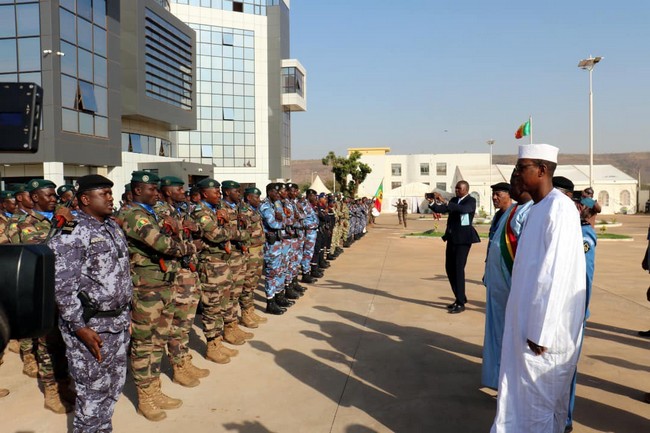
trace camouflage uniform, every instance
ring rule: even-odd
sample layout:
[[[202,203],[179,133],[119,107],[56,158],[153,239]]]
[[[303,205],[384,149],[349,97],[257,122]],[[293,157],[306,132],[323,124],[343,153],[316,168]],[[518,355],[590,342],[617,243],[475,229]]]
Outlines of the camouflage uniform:
[[[295,251],[295,256],[292,268],[292,279],[294,279],[301,274],[301,264],[303,257],[303,252],[305,240],[305,233],[304,220],[306,216],[304,206],[297,198],[292,200],[292,204],[294,209],[294,230],[297,235],[294,239],[293,248]]]
[[[264,250],[265,238],[262,217],[258,210],[248,203],[243,203],[240,208],[240,214],[244,222],[245,228],[249,235],[249,241],[247,242],[248,252],[245,264],[245,274],[243,290],[239,298],[239,304],[243,312],[248,310],[254,308],[254,294],[263,271],[264,261]]]
[[[228,306],[224,316],[225,325],[232,323],[237,321],[239,310],[239,299],[244,287],[245,273],[245,257],[247,253],[247,244],[249,240],[249,235],[244,226],[240,214],[239,204],[222,200],[219,207],[224,210],[226,215],[226,223],[229,227],[231,248],[231,251],[227,258],[227,262],[232,274],[232,285],[230,290]]]
[[[150,207],[139,203],[134,203],[133,207],[124,213],[123,228],[128,240],[132,276],[134,287],[133,295],[131,365],[136,386],[143,388],[158,384],[162,357],[171,331],[174,314],[174,303],[175,293],[173,284],[181,267],[179,258],[196,253],[196,248],[192,243],[176,239],[161,232],[156,215]]]
[[[285,216],[284,223],[286,234],[285,238],[282,240],[283,252],[284,280],[284,287],[286,288],[292,281],[296,258],[295,238],[299,235],[295,227],[297,215],[294,209],[294,206],[290,199],[284,199],[280,202]]]
[[[306,199],[303,199],[302,205],[305,212],[305,217],[303,222],[305,233],[301,266],[303,275],[311,272],[311,264],[316,244],[317,235],[319,224],[319,219],[315,209]]]
[[[264,251],[264,262],[265,290],[267,299],[271,299],[278,293],[283,290],[285,277],[285,273],[283,269],[284,263],[283,255],[285,252],[283,244],[283,237],[285,237],[284,224],[284,215],[281,202],[279,200],[274,203],[268,197],[260,204],[259,211],[262,216],[264,231],[267,236]],[[273,243],[268,241],[273,236]]]
[[[348,245],[350,234],[350,217],[351,219],[350,209],[348,205],[345,201],[341,201],[341,242]]]
[[[9,243],[9,238],[7,234],[7,232],[9,224],[9,217],[4,214],[5,213],[0,213],[0,244]]]
[[[172,308],[173,316],[172,323],[167,344],[167,348],[172,364],[177,365],[183,364],[189,356],[189,338],[190,330],[193,324],[201,294],[201,289],[199,277],[196,266],[199,258],[195,255],[188,255],[184,260],[180,268],[176,271],[175,278],[172,282],[173,302]],[[182,218],[178,211],[170,204],[166,202],[160,202],[153,207],[158,219],[159,227],[162,232],[173,238],[178,242],[191,241],[190,234],[183,230]]]
[[[64,233],[52,239],[49,245],[56,255],[55,297],[59,310],[59,327],[66,345],[70,370],[77,393],[73,433],[112,432],[111,420],[115,405],[122,391],[126,379],[127,365],[127,352],[130,338],[128,329],[130,324],[129,306],[132,295],[132,288],[126,239],[116,223],[109,219],[102,223],[80,210],[76,220],[78,224],[69,234]],[[102,363],[98,362],[75,332],[83,327],[89,327],[99,335],[103,342],[101,347]],[[98,310],[113,317],[93,317],[86,322],[82,316],[83,310],[78,294],[85,291]]]

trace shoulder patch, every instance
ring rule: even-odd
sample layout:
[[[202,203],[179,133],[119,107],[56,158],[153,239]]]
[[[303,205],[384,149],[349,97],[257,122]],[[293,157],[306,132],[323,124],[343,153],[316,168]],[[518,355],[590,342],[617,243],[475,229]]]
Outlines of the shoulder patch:
[[[207,215],[205,215],[200,218],[200,223],[206,223],[210,221],[212,219]]]
[[[78,224],[78,222],[76,221],[68,221],[66,223],[61,230],[61,234],[66,235],[68,235],[72,233],[75,228]]]
[[[152,223],[146,218],[139,218],[136,222],[136,226],[137,228],[141,228]]]
[[[29,234],[35,231],[34,228],[30,227],[25,227],[22,231],[23,234]]]
[[[583,245],[585,254],[589,252],[591,248],[590,244],[586,241],[584,241]]]

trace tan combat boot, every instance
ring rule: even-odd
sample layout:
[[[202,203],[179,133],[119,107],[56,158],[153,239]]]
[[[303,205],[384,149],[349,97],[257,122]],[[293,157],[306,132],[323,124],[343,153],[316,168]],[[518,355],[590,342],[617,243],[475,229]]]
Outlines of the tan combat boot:
[[[250,307],[251,314],[253,317],[258,323],[258,324],[267,323],[268,321],[268,319],[266,317],[258,315],[256,312],[254,307]]]
[[[38,375],[38,366],[35,355],[31,353],[23,355],[23,374],[35,379]]]
[[[161,384],[159,379],[150,386],[155,390],[155,391],[152,397],[154,404],[158,407],[165,410],[178,408],[182,406],[182,400],[172,398],[163,393],[161,389]]]
[[[211,361],[220,364],[226,364],[230,362],[230,358],[223,349],[225,348],[222,343],[222,337],[218,337],[207,342],[206,358]]]
[[[188,367],[188,363],[185,359],[179,364],[173,364],[173,382],[181,385],[187,387],[195,387],[199,385],[200,381],[195,376],[191,374]]]
[[[235,332],[239,335],[245,340],[251,339],[255,336],[254,335],[253,333],[244,331],[244,330],[239,327],[237,322],[233,322],[234,324]]]
[[[0,398],[6,397],[10,392],[8,389],[4,389],[0,388]]]
[[[238,328],[236,320],[225,325],[224,330],[224,340],[229,343],[235,345],[243,345],[246,341],[244,336],[237,332]]]
[[[241,324],[246,327],[249,328],[258,328],[258,322],[257,322],[252,314],[252,309],[244,309],[242,311]]]
[[[194,365],[193,364],[191,355],[187,355],[185,358],[186,365],[188,372],[192,375],[197,378],[204,378],[209,376],[210,372],[210,370],[200,368]]]
[[[166,413],[155,404],[153,400],[153,394],[155,391],[153,386],[146,387],[140,387],[136,387],[138,396],[138,400],[137,413],[143,416],[150,421],[160,421],[166,418]]]
[[[52,383],[44,384],[44,407],[50,410],[55,413],[59,414],[63,414],[68,413],[72,411],[72,407],[70,406],[62,399],[56,382]]]
[[[15,353],[19,354],[20,352],[20,342],[17,340],[10,340],[9,345],[8,343],[7,349],[12,352]]]

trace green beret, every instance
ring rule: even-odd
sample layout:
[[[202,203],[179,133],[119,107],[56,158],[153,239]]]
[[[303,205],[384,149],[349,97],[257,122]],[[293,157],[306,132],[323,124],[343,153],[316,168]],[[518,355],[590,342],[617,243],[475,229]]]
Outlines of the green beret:
[[[14,195],[14,191],[3,191],[1,192],[0,193],[0,199],[4,200],[7,199],[11,199],[15,198]]]
[[[183,180],[177,177],[173,176],[166,176],[160,179],[160,183],[161,187],[172,186],[182,186],[185,184]]]
[[[253,194],[259,196],[261,196],[262,193],[261,192],[258,188],[255,187],[245,188],[244,193],[246,195]]]
[[[195,186],[201,189],[217,188],[221,186],[221,185],[217,180],[209,178],[206,178],[197,183]]]
[[[240,188],[240,184],[238,182],[230,180],[224,180],[221,185],[222,189],[227,189]]]
[[[69,191],[74,191],[74,186],[70,184],[65,184],[63,185],[58,187],[56,191],[57,195],[60,196]]]
[[[23,193],[28,191],[27,186],[26,184],[15,184],[12,189],[12,191],[15,193],[13,194]]]
[[[157,185],[160,179],[155,173],[144,171],[134,171],[132,173],[131,182],[136,182],[148,184],[155,184]]]
[[[125,192],[130,192],[132,191],[131,184],[129,183],[125,185]]]
[[[43,179],[33,179],[26,183],[25,191],[30,192],[34,191],[39,189],[56,188],[56,184],[49,180]]]

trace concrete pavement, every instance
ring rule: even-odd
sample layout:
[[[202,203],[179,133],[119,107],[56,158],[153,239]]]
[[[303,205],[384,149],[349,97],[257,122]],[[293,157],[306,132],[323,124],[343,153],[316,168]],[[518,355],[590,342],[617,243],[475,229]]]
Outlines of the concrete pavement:
[[[254,331],[255,339],[240,348],[240,353],[229,365],[215,365],[201,357],[205,344],[197,327],[192,339],[194,363],[213,372],[199,387],[190,389],[171,383],[169,364],[164,365],[163,391],[184,400],[182,408],[168,411],[168,419],[154,424],[135,413],[135,390],[130,380],[117,406],[113,422],[115,432],[238,432],[242,433],[293,432],[323,433],[420,432],[488,432],[497,406],[492,392],[480,389],[480,369],[484,322],[485,290],[481,284],[486,241],[472,248],[467,267],[468,310],[462,314],[448,315],[444,306],[453,300],[444,272],[444,243],[439,239],[401,238],[402,234],[433,228],[432,219],[409,215],[409,229],[398,228],[396,215],[378,217],[378,224],[335,261],[326,273],[285,316],[270,317],[269,323]],[[597,260],[590,321],[580,363],[574,432],[650,432],[650,405],[640,402],[643,392],[650,391],[650,340],[637,337],[636,331],[650,328],[650,304],[644,299],[650,277],[639,268],[650,218],[646,216],[617,217],[623,226],[609,231],[634,235],[634,242],[600,242],[596,251]],[[42,396],[34,380],[20,374],[20,362],[16,354],[7,353],[0,371],[0,386],[11,389],[11,395],[0,400],[0,432],[65,432],[71,424],[72,416],[56,415],[42,408]]]

